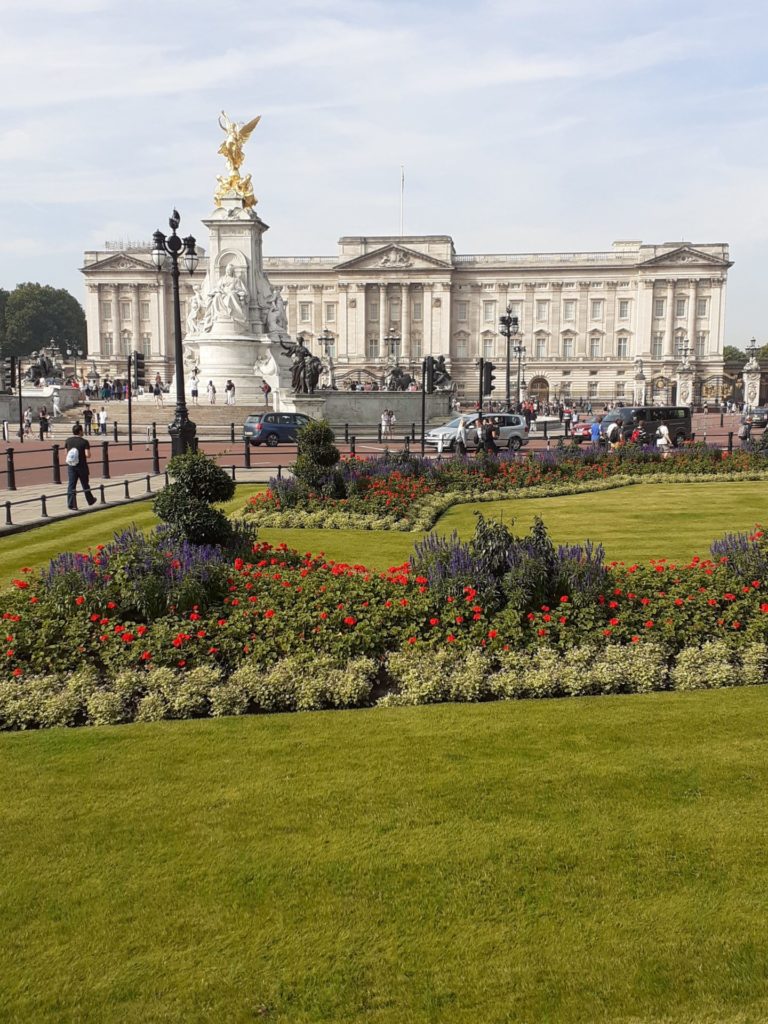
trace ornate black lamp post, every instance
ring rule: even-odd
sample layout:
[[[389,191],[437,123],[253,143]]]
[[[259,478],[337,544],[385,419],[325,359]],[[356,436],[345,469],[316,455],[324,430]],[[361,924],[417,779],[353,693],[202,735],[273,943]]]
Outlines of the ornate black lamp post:
[[[191,275],[199,262],[195,247],[197,241],[191,235],[181,240],[176,231],[180,223],[180,214],[175,209],[168,223],[173,233],[167,238],[160,230],[154,231],[153,240],[152,259],[157,269],[162,269],[169,256],[173,291],[174,321],[174,353],[176,388],[176,404],[174,421],[169,426],[173,455],[183,454],[190,448],[195,448],[196,425],[189,420],[186,402],[182,344],[182,335],[179,288],[179,257],[183,256],[185,267]]]
[[[501,334],[506,338],[505,383],[505,396],[506,408],[510,409],[510,373],[511,341],[519,332],[519,318],[512,314],[512,304],[508,303],[505,314],[499,318]],[[517,393],[519,404],[520,388],[520,366],[518,366],[518,384]],[[517,351],[517,345],[514,350]]]
[[[322,346],[328,362],[329,382],[330,389],[335,389],[335,380],[333,364],[333,351],[335,339],[326,326],[323,331],[318,337],[318,341]]]
[[[526,352],[526,348],[520,343],[518,343],[513,346],[513,350],[518,359],[517,374],[517,394],[516,398],[517,406],[519,407],[521,403],[522,387],[522,360]]]
[[[690,358],[692,351],[687,338],[683,338],[678,342],[677,349],[677,355],[681,358],[681,369],[689,369]]]
[[[392,326],[384,339],[388,346],[388,351],[394,362],[395,367],[399,365],[399,348],[401,340],[401,337]]]
[[[74,375],[77,380],[77,358],[81,358],[84,352],[78,347],[67,347],[66,350],[67,359],[72,358],[74,365]]]

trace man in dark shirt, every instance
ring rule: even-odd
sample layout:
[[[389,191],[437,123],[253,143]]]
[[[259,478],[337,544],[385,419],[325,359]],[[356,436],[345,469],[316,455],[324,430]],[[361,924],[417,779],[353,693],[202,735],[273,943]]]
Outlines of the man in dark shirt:
[[[88,404],[86,404],[83,413],[84,431],[85,435],[92,435],[93,412]]]
[[[90,449],[90,443],[82,436],[83,430],[81,423],[76,423],[73,427],[73,434],[65,441],[66,459],[68,474],[67,503],[69,510],[77,510],[76,493],[77,482],[80,481],[88,506],[95,504],[97,500],[90,490],[88,460]],[[70,452],[78,451],[76,460]]]
[[[498,429],[496,421],[490,418],[485,421],[483,432],[483,439],[485,452],[493,454],[498,453],[498,448],[495,441],[496,436],[498,436]]]

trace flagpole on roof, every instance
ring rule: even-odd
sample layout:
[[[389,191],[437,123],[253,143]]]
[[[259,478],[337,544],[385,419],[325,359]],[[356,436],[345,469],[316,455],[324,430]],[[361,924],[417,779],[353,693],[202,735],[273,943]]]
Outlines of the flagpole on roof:
[[[402,237],[404,233],[404,167],[402,164],[399,170],[401,170],[400,193],[400,236]]]

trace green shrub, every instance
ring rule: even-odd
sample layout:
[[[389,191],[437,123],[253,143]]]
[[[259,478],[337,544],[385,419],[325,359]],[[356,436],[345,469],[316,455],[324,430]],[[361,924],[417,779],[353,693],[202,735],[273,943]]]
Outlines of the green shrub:
[[[88,696],[86,707],[88,724],[95,726],[120,724],[132,720],[132,715],[121,695],[111,690],[99,689]]]
[[[734,654],[726,642],[719,640],[703,644],[701,647],[687,647],[679,652],[670,674],[673,687],[678,690],[705,689],[737,685],[740,681],[739,672],[734,663]]]
[[[181,483],[175,481],[166,487],[154,498],[153,509],[156,515],[191,543],[199,545],[227,545],[232,537],[232,526],[226,515],[199,498],[190,495]]]
[[[216,504],[231,500],[235,493],[235,484],[231,477],[210,457],[201,452],[187,452],[186,454],[174,456],[169,462],[167,468],[168,475],[189,495],[209,504]]]
[[[346,488],[342,475],[336,468],[340,459],[340,452],[334,443],[334,435],[326,420],[312,421],[299,431],[297,437],[297,460],[291,468],[296,480],[303,490],[325,495],[334,498],[342,498],[346,496]]]
[[[467,651],[452,647],[434,651],[428,660],[424,660],[423,653],[409,649],[393,654],[388,659],[387,668],[395,691],[385,696],[379,703],[383,706],[419,705],[446,702],[477,702],[489,699],[495,695],[489,672],[489,658],[479,650]]]

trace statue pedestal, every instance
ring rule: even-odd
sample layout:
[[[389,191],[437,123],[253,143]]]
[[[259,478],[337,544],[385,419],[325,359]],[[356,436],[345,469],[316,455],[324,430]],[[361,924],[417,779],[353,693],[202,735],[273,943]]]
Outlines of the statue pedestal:
[[[682,367],[678,369],[676,381],[677,381],[677,393],[676,404],[679,406],[692,406],[693,400],[693,386],[694,372],[691,367]]]
[[[761,375],[759,365],[755,362],[754,368],[749,361],[745,366],[743,372],[744,404],[751,409],[759,404],[760,387]]]

